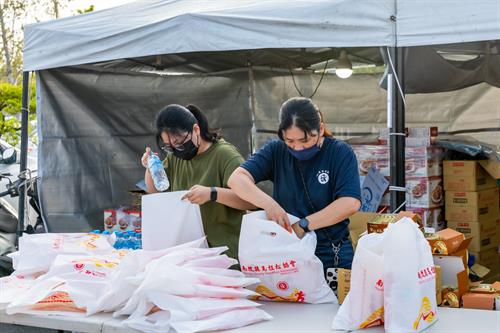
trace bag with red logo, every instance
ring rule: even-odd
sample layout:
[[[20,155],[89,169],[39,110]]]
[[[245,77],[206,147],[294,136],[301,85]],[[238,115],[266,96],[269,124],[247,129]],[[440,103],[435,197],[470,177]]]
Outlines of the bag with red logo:
[[[295,302],[318,303],[338,302],[336,297],[325,281],[322,262],[315,256],[316,236],[314,232],[309,232],[300,240],[294,233],[290,233],[274,222],[267,219],[264,210],[244,215],[242,222],[239,244],[239,259],[242,271],[246,276],[259,278],[261,282],[251,288],[261,295],[256,300]],[[298,222],[297,217],[290,216],[290,222]]]
[[[348,331],[380,325],[384,323],[384,301],[383,262],[383,248],[384,234],[372,233],[364,236],[359,239],[354,256],[352,265],[350,285],[350,291],[339,309],[331,327],[335,330]]]
[[[28,274],[42,272],[47,272],[57,255],[62,254],[102,255],[112,253],[114,250],[109,241],[107,236],[95,234],[79,233],[48,233],[44,234],[27,234],[19,238],[19,251],[10,255],[13,259],[14,268],[18,274]]]
[[[430,245],[416,224],[410,218],[404,218],[396,223],[390,224],[385,232],[384,247],[384,280],[385,288],[384,297],[385,319],[385,332],[421,332],[437,321],[437,306],[435,290],[435,270]]]

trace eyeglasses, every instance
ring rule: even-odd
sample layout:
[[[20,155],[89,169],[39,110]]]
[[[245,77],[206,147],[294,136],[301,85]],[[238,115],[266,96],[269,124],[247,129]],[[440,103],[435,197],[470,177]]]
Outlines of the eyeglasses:
[[[189,135],[193,133],[192,132],[188,132],[181,142],[183,143],[181,143],[176,145],[172,145],[162,144],[160,147],[161,150],[166,153],[172,153],[175,151],[173,150],[178,151],[180,152],[185,150],[186,149],[184,145],[185,141],[186,142]],[[170,135],[169,137],[169,141],[172,142],[170,138]]]

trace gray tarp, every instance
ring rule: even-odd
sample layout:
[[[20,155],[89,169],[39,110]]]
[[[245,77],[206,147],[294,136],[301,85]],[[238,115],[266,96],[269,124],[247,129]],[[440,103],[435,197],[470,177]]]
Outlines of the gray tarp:
[[[127,192],[144,175],[139,160],[145,145],[153,145],[152,124],[155,112],[167,103],[197,104],[206,111],[212,126],[220,127],[226,138],[237,146],[245,157],[250,152],[252,114],[255,118],[256,146],[272,137],[277,125],[277,115],[280,104],[288,98],[299,94],[289,72],[255,69],[250,76],[247,68],[213,75],[163,76],[86,68],[67,68],[40,71],[38,77],[39,100],[38,107],[40,139],[39,160],[41,180],[40,188],[44,214],[52,231],[83,231],[102,226],[103,209],[132,202]],[[377,132],[377,128],[386,127],[386,92],[378,86],[380,75],[355,75],[348,80],[342,80],[333,75],[325,75],[314,99],[324,113],[329,128],[343,138]],[[408,107],[406,117],[409,126],[438,126],[442,132],[500,127],[500,111],[498,104],[500,89],[482,84],[455,92],[407,96]],[[294,77],[300,93],[310,96],[321,76],[295,72]],[[500,142],[498,131],[493,134],[476,133],[476,137],[495,143]],[[254,99],[249,99],[250,91],[254,91]]]
[[[28,25],[25,29],[24,70],[35,70],[154,55],[212,51],[249,50],[258,49],[388,46],[418,46],[492,40],[500,39],[500,2],[496,0],[445,0],[433,1],[411,0],[188,0],[144,0],[105,10],[59,20]]]

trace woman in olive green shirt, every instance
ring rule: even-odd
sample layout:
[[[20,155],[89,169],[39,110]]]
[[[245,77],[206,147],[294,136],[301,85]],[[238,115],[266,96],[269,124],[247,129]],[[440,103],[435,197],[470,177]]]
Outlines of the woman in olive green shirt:
[[[172,104],[167,106],[158,112],[155,122],[156,130],[156,140],[159,147],[168,154],[163,163],[170,182],[169,191],[189,190],[184,198],[195,204],[199,204],[205,233],[210,247],[216,247],[225,245],[229,247],[228,256],[237,259],[237,251],[242,216],[245,209],[255,209],[252,205],[241,199],[227,187],[227,181],[234,170],[240,166],[244,159],[234,146],[219,137],[218,133],[209,130],[207,118],[200,109],[193,105],[184,106]],[[141,159],[142,165],[146,168],[145,181],[149,193],[158,192],[155,188],[147,166],[148,159],[151,153],[149,146]]]

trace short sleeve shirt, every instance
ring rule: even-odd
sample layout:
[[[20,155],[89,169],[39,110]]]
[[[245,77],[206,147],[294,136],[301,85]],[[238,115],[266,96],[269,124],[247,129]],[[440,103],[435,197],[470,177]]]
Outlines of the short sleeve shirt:
[[[171,185],[168,191],[174,191],[189,190],[193,185],[211,186],[227,188],[227,181],[234,170],[240,166],[244,159],[235,147],[222,139],[214,143],[203,153],[190,160],[184,160],[176,157],[171,154],[163,161],[164,166]],[[241,226],[241,221],[244,211],[234,209],[219,203],[210,201],[200,206],[200,211],[204,228],[210,247],[226,246],[230,247],[227,253],[230,257],[237,259],[239,235]]]
[[[326,136],[320,150],[314,157],[306,161],[299,161],[290,154],[285,143],[280,140],[274,140],[267,143],[246,161],[242,165],[252,176],[256,183],[267,180],[272,181],[274,185],[273,192],[273,197],[287,212],[300,218],[305,217],[324,208],[337,199],[343,197],[350,197],[360,200],[360,188],[358,168],[355,156],[350,146],[344,142]],[[348,219],[326,228],[329,236],[332,241],[338,240],[348,235]],[[324,238],[322,233],[318,233],[318,242]],[[304,188],[304,183],[307,188],[309,199]]]

